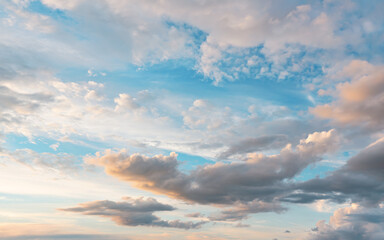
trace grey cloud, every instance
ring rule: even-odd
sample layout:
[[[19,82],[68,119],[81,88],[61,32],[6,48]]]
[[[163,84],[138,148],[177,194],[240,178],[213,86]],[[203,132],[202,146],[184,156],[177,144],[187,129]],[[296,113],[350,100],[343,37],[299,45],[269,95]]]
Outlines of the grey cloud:
[[[237,154],[242,154],[247,153],[264,150],[272,149],[284,146],[287,142],[288,141],[287,136],[283,135],[271,135],[269,136],[263,136],[256,138],[248,138],[240,141],[230,146],[229,147],[226,151],[222,152],[218,157],[218,158],[223,159],[230,157]]]
[[[303,203],[301,204],[316,202],[314,201],[326,199],[331,199],[335,202],[342,203],[345,201],[345,196],[341,195],[334,195],[327,193],[306,193],[299,191],[292,191],[294,192],[290,193],[279,199],[279,201],[285,202],[296,203]]]
[[[319,221],[315,229],[306,239],[309,240],[343,240],[347,239],[354,240],[379,240],[384,238],[384,218],[380,217],[384,214],[382,207],[376,208],[364,208],[355,204],[352,206],[336,210],[334,214],[330,219],[329,223],[325,223],[325,221]]]
[[[252,226],[248,224],[244,224],[240,222],[234,225],[234,226],[238,228],[247,228]]]
[[[80,213],[86,215],[95,215],[110,218],[119,225],[136,226],[148,226],[167,227],[187,229],[198,228],[204,223],[200,222],[195,223],[191,222],[183,222],[178,220],[168,221],[162,220],[153,214],[154,212],[163,211],[172,211],[176,209],[169,205],[160,203],[151,197],[146,199],[142,198],[135,199],[129,198],[124,198],[129,201],[121,202],[116,202],[107,200],[82,203],[76,207],[60,209],[59,210],[63,211]]]
[[[236,204],[236,207],[221,211],[220,213],[209,216],[209,219],[215,221],[238,221],[247,218],[248,215],[253,213],[270,212],[272,211],[277,213],[281,213],[288,209],[285,209],[287,208],[281,206],[278,202],[267,202],[257,201],[253,201],[245,204],[239,203],[241,204]]]
[[[384,223],[384,216],[383,211],[376,211],[378,212],[368,213],[350,214],[347,216],[354,220],[359,221],[369,222],[374,223]]]
[[[27,123],[31,115],[36,113],[40,110],[46,105],[54,101],[54,96],[44,93],[36,93],[30,94],[17,92],[9,88],[4,86],[0,86],[0,122],[2,125],[2,132],[21,132],[29,137],[30,137],[29,130],[21,123]]]
[[[319,199],[330,199],[339,202],[345,201],[351,199],[355,202],[359,202],[366,205],[376,205],[384,200],[384,141],[382,139],[371,145],[347,161],[345,165],[339,169],[331,173],[326,178],[315,178],[298,184],[297,188],[301,190],[303,194],[293,195],[287,198],[297,199],[293,202],[310,202]]]
[[[2,111],[9,110],[16,111],[19,113],[26,114],[35,110],[40,106],[40,104],[49,102],[53,101],[53,96],[43,93],[25,94],[16,92],[4,86],[0,86],[0,103],[1,101],[0,110]]]
[[[197,218],[204,217],[204,215],[200,213],[189,213],[191,214],[187,214],[186,217]]]
[[[131,182],[138,188],[160,193],[175,198],[202,204],[244,204],[254,201],[271,202],[277,197],[291,190],[286,180],[292,178],[310,164],[320,160],[323,154],[333,150],[338,144],[338,137],[334,129],[327,132],[316,132],[309,135],[307,139],[303,139],[295,148],[289,145],[276,155],[268,156],[261,154],[251,154],[245,162],[223,163],[201,166],[187,174],[178,170],[177,154],[172,153],[168,156],[158,155],[149,157],[138,154],[129,155],[124,151],[118,152],[106,151],[103,155],[99,153],[94,157],[85,158],[87,163],[105,167],[106,173],[121,180]],[[280,211],[281,208],[274,206],[268,209],[264,206],[263,211]]]
[[[15,80],[19,77],[28,78],[29,80],[35,77],[39,70],[46,70],[47,66],[51,64],[46,60],[49,56],[42,56],[41,52],[36,51],[36,48],[29,48],[18,46],[14,46],[10,43],[5,44],[0,41],[0,62],[3,64],[0,68],[0,81]]]
[[[40,168],[42,167],[48,169],[53,169],[57,171],[65,173],[74,172],[80,169],[81,165],[78,163],[78,159],[74,156],[69,154],[63,153],[54,154],[46,152],[40,153],[34,151],[30,149],[18,149],[13,151],[5,150],[0,152],[0,156],[6,157],[6,158],[26,165],[32,168]]]

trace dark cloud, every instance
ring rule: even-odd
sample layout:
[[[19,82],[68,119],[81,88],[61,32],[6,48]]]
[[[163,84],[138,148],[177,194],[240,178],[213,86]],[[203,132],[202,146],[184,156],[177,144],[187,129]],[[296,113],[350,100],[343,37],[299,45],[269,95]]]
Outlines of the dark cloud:
[[[248,138],[238,142],[230,146],[229,147],[226,151],[222,152],[218,157],[220,159],[224,159],[232,156],[238,154],[242,154],[247,153],[264,150],[271,149],[284,146],[287,142],[288,141],[287,136],[283,135],[271,135],[269,136],[263,136],[256,138]]]
[[[146,198],[148,199],[140,198],[136,199],[126,198],[127,202],[116,202],[107,200],[82,203],[76,207],[60,209],[61,211],[74,212],[80,213],[86,215],[95,215],[110,218],[119,225],[136,226],[148,226],[167,227],[187,229],[198,228],[204,223],[200,222],[195,223],[191,222],[183,222],[178,220],[168,221],[162,220],[153,214],[154,212],[163,211],[172,211],[176,209],[169,205],[160,203],[152,198]]]
[[[336,202],[342,202],[350,199],[354,202],[358,202],[365,205],[376,205],[384,200],[384,141],[382,139],[371,145],[347,161],[345,165],[339,169],[331,173],[326,178],[315,178],[299,184],[297,186],[302,192],[299,194],[292,194],[284,198],[285,201],[307,203],[320,199],[330,199]]]
[[[247,212],[263,212],[272,211],[279,212],[283,210],[274,200],[280,196],[291,190],[286,180],[294,177],[310,164],[320,160],[324,153],[334,150],[338,144],[338,137],[334,129],[327,132],[315,132],[304,139],[294,148],[290,145],[284,148],[279,154],[268,156],[261,154],[250,154],[246,161],[230,163],[219,163],[199,167],[187,174],[178,170],[177,154],[172,153],[168,156],[158,155],[149,157],[138,154],[129,155],[124,151],[118,152],[106,151],[103,156],[99,153],[94,157],[90,157],[86,160],[88,164],[103,166],[108,174],[124,181],[132,182],[137,187],[147,190],[164,194],[171,197],[191,202],[203,204],[218,204],[231,205],[235,204],[240,207],[223,213],[221,219],[227,217],[233,219],[240,219],[245,217]],[[248,206],[247,211],[243,209]]]

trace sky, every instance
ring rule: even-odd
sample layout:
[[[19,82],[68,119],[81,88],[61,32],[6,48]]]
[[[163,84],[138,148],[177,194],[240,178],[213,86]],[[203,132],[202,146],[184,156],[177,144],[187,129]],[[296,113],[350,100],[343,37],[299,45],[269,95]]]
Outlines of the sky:
[[[290,240],[384,240],[384,14],[384,1],[330,0],[270,0],[65,0],[2,0],[0,8],[0,239],[15,240],[163,240]]]

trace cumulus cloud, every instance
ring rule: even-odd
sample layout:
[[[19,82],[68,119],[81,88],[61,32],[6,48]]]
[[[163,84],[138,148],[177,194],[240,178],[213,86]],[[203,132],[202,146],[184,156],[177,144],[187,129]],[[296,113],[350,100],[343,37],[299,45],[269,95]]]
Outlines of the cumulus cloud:
[[[370,240],[376,240],[383,239],[384,235],[384,217],[383,219],[384,210],[383,206],[376,208],[365,208],[357,204],[353,204],[350,206],[336,210],[328,223],[324,221],[319,221],[313,231],[307,239],[310,240],[345,240],[343,239],[359,240],[363,239]]]
[[[115,111],[132,110],[137,109],[140,107],[135,98],[133,98],[129,95],[124,93],[125,94],[119,94],[119,96],[118,97],[114,99],[114,101],[116,104]]]
[[[230,115],[230,108],[225,106],[224,110],[219,109],[212,105],[208,100],[198,99],[194,101],[192,106],[188,108],[188,110],[183,112],[183,120],[185,125],[193,129],[202,129],[213,130],[218,129],[227,125],[231,123]]]
[[[38,51],[44,58],[31,57],[35,60],[50,59],[44,63],[51,66],[58,62],[75,62],[81,66],[112,69],[123,68],[127,62],[142,66],[172,59],[193,59],[197,70],[217,84],[225,79],[234,80],[244,73],[253,78],[273,72],[273,78],[281,80],[304,67],[308,56],[307,51],[314,51],[318,49],[336,51],[344,56],[344,46],[353,46],[355,51],[360,51],[363,41],[370,41],[370,46],[381,44],[363,38],[378,32],[380,22],[373,24],[380,15],[376,13],[374,3],[364,5],[372,9],[369,13],[364,11],[360,12],[361,18],[347,21],[338,13],[343,12],[345,16],[354,11],[361,11],[359,3],[313,1],[305,5],[300,1],[292,1],[288,2],[279,0],[269,1],[212,1],[208,2],[190,1],[127,1],[121,2],[114,0],[76,1],[67,1],[63,3],[53,0],[41,1],[48,8],[62,11],[67,18],[75,21],[77,25],[66,24],[48,15],[34,12],[28,9],[29,1],[6,2],[7,22],[9,26],[4,31],[14,28],[22,28],[28,31],[37,31],[41,34],[36,36],[33,43],[38,45],[54,54],[46,54]],[[257,64],[256,57],[268,62],[262,65]],[[44,37],[44,44],[39,43],[39,37]],[[0,70],[12,74],[12,70],[8,72],[7,67]],[[274,64],[285,58],[282,64]],[[11,37],[17,39],[17,32]],[[307,68],[317,67],[315,63]],[[135,11],[130,7],[135,4]],[[328,57],[327,62],[334,60]],[[56,49],[66,49],[61,52]],[[276,68],[273,64],[281,66]]]
[[[167,227],[187,229],[198,228],[204,223],[200,222],[195,223],[191,222],[183,222],[179,220],[168,221],[162,220],[153,214],[154,212],[165,211],[172,211],[176,209],[170,205],[159,203],[155,198],[139,198],[135,199],[131,198],[123,198],[127,201],[121,202],[115,202],[106,200],[82,203],[75,207],[58,209],[62,211],[80,213],[86,215],[91,215],[100,216],[112,219],[116,223],[120,225],[133,226],[148,226]]]
[[[346,77],[351,79],[336,86],[335,96],[336,100],[331,103],[317,106],[311,109],[312,113],[319,117],[333,120],[343,124],[361,125],[376,129],[382,129],[384,125],[383,118],[384,120],[384,73],[383,66],[378,66],[372,65],[365,61],[355,60],[345,67],[342,72],[337,75],[340,77]]]
[[[151,157],[138,154],[128,155],[126,151],[114,152],[108,150],[104,153],[97,153],[95,157],[89,157],[84,160],[89,164],[98,165],[105,168],[106,173],[121,180],[133,183],[136,187],[164,194],[171,197],[201,204],[218,204],[242,206],[240,210],[244,213],[244,204],[254,201],[251,208],[249,204],[247,208],[254,212],[265,211],[280,211],[284,209],[275,204],[268,204],[267,202],[275,201],[277,197],[290,189],[284,181],[294,177],[307,166],[320,160],[322,155],[337,148],[339,137],[334,129],[327,132],[315,132],[304,139],[294,148],[289,144],[278,154],[269,156],[255,153],[250,155],[244,162],[218,163],[199,167],[188,174],[180,171],[178,167],[177,154],[172,153],[168,156],[158,155]]]

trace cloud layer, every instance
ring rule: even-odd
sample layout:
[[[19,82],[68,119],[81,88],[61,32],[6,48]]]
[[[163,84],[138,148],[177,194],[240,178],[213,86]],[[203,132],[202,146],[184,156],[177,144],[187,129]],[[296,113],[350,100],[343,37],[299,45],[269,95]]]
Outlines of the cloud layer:
[[[195,223],[191,222],[182,222],[178,220],[169,221],[163,220],[152,214],[155,212],[164,211],[172,211],[176,209],[170,205],[160,203],[156,200],[152,198],[143,199],[143,198],[134,199],[130,198],[125,198],[126,201],[122,202],[115,202],[106,200],[83,203],[76,207],[58,209],[62,211],[80,213],[86,215],[92,215],[110,218],[111,220],[120,225],[133,226],[148,226],[167,227],[187,229],[196,228],[200,227],[204,222],[199,222]]]
[[[99,153],[94,157],[86,158],[87,163],[104,167],[107,174],[124,181],[131,182],[137,187],[187,201],[203,204],[222,204],[226,205],[239,204],[240,211],[245,213],[244,208],[248,208],[249,212],[281,211],[284,209],[276,203],[269,204],[285,193],[289,189],[285,181],[292,178],[302,171],[305,167],[320,160],[322,155],[337,148],[339,138],[334,129],[327,132],[316,132],[303,139],[294,149],[288,144],[279,154],[268,156],[261,154],[252,154],[243,162],[221,163],[199,167],[188,174],[181,172],[178,168],[177,154],[172,153],[168,156],[158,155],[149,157],[138,154],[128,155],[126,151],[114,152],[107,150],[103,155]]]

